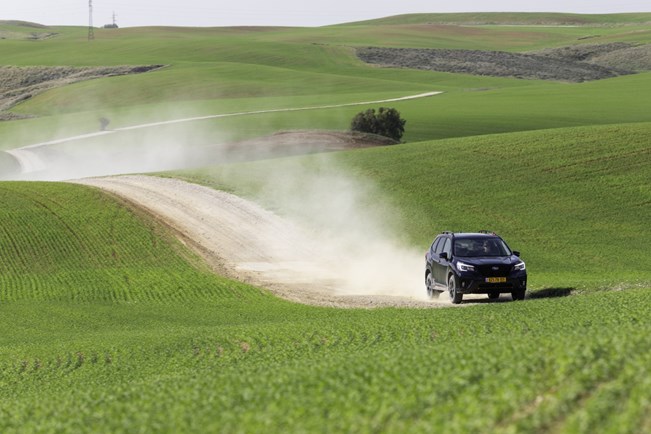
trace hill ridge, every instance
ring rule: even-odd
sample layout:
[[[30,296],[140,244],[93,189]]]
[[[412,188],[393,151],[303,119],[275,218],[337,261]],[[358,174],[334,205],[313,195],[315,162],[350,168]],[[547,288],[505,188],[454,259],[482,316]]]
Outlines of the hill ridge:
[[[546,26],[557,25],[561,26],[602,25],[646,24],[651,22],[651,13],[647,12],[632,13],[586,14],[554,12],[461,12],[459,13],[425,13],[403,14],[343,24],[341,25],[360,24],[397,24],[446,24],[469,25],[535,25]]]

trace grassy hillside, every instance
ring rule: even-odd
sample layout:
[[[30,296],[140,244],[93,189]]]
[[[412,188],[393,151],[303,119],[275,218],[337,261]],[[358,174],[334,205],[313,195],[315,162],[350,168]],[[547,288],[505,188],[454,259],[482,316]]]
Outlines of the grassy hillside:
[[[428,90],[445,90],[444,94],[426,99],[393,103],[407,121],[404,140],[408,142],[547,128],[631,122],[642,122],[651,120],[643,98],[639,98],[640,92],[651,86],[651,73],[647,73],[576,85],[557,83],[528,83],[516,80],[457,76],[453,74],[431,73],[438,81],[427,86],[411,83],[394,85],[389,79],[394,70],[386,70],[384,80],[363,81],[356,79],[348,83],[359,82],[359,93],[346,86],[347,94],[233,98],[181,103],[170,106],[157,104],[135,105],[107,113],[102,110],[0,124],[0,130],[5,138],[3,145],[9,147],[98,130],[98,117],[109,116],[114,128],[145,122],[206,114],[230,113],[255,110],[285,108],[364,101],[408,95]],[[349,107],[304,112],[276,113],[202,121],[165,127],[166,137],[175,137],[189,144],[197,144],[264,135],[280,130],[301,129],[347,129],[353,116],[365,107]],[[140,76],[116,78],[111,85],[102,88],[90,83],[81,83],[46,95],[34,101],[49,101],[47,112],[74,110],[69,104],[83,100],[84,90],[101,93],[102,98],[130,101],[132,96],[119,97],[119,83],[145,80],[156,81],[161,77],[153,73]],[[111,146],[114,137],[122,144],[142,141],[142,133],[125,133],[98,140],[104,146]],[[35,105],[29,103],[20,108],[18,112],[33,113]],[[389,92],[381,86],[403,89]],[[150,131],[160,135],[161,126]],[[90,99],[89,108],[97,104]],[[377,85],[377,92],[371,92]]]
[[[57,34],[50,28],[40,24],[21,21],[12,21],[0,20],[0,40],[23,40],[34,41],[46,39],[54,36]]]
[[[407,141],[414,141],[471,135],[602,123],[651,121],[638,95],[650,86],[649,74],[581,84],[547,83],[531,80],[505,79],[374,67],[364,64],[354,56],[354,47],[367,45],[424,48],[454,48],[523,51],[582,43],[595,44],[616,41],[651,43],[651,31],[647,25],[556,27],[526,26],[483,26],[431,25],[399,21],[313,28],[155,28],[98,29],[96,41],[86,41],[86,28],[58,27],[56,37],[40,41],[0,40],[0,52],[3,65],[81,65],[166,64],[168,68],[143,75],[109,78],[74,84],[36,96],[15,108],[16,113],[39,115],[41,119],[0,123],[3,148],[33,143],[55,135],[64,136],[96,131],[98,117],[109,116],[114,128],[154,120],[195,115],[373,100],[385,96],[399,96],[435,90],[446,91],[445,95],[437,99],[401,103],[399,107],[408,114]],[[345,129],[355,110],[333,110],[261,117],[252,122],[262,135],[279,129],[322,128]],[[205,127],[235,137],[247,129],[239,121],[187,125],[188,131]],[[622,17],[610,17],[616,22]]]
[[[0,301],[0,353],[0,429],[4,432],[148,431],[253,432],[324,431],[500,432],[545,430],[552,426],[559,432],[590,432],[596,429],[638,432],[649,428],[648,381],[639,375],[651,361],[649,290],[610,292],[566,298],[529,300],[523,303],[493,303],[461,309],[417,310],[348,310],[307,307],[280,301],[246,285],[225,281],[187,263],[189,254],[160,229],[115,200],[82,186],[44,183],[3,183],[0,245],[2,286]]]
[[[454,24],[472,24],[497,25],[501,24],[510,25],[611,25],[636,24],[646,24],[651,23],[651,13],[590,14],[552,13],[496,12],[471,12],[469,13],[429,13],[400,15],[365,21],[352,24],[371,24],[382,25],[435,23]]]
[[[198,259],[190,255],[161,228],[133,210],[100,192],[81,186],[50,183],[23,183],[1,182],[0,190],[3,206],[0,212],[0,298],[4,303],[20,300],[94,302],[129,302],[153,300],[179,301],[186,300],[210,300],[214,298],[255,298],[261,296],[249,288],[216,277],[205,267],[198,267]]]
[[[5,432],[32,431],[146,431],[155,426],[157,432],[199,431],[210,432],[364,431],[529,432],[553,429],[558,432],[644,432],[649,428],[648,378],[642,375],[651,360],[649,311],[649,291],[635,291],[624,294],[609,293],[582,297],[431,311],[359,311],[279,308],[268,305],[210,306],[110,305],[0,304],[0,323],[13,333],[3,335],[0,359],[0,412],[0,427]]]
[[[523,251],[531,273],[530,284],[534,287],[599,287],[628,286],[651,281],[651,255],[647,247],[651,242],[646,229],[651,200],[648,182],[651,157],[648,141],[651,123],[559,129],[426,142],[337,154],[324,163],[321,157],[305,157],[178,173],[182,178],[232,190],[255,197],[257,192],[274,188],[269,184],[270,173],[292,173],[292,167],[314,165],[316,173],[353,173],[365,182],[377,185],[383,194],[367,200],[389,200],[406,223],[395,232],[404,232],[413,243],[425,249],[435,234],[444,230],[468,231],[488,228],[503,234],[512,245]],[[262,195],[258,198],[273,207],[281,206]]]

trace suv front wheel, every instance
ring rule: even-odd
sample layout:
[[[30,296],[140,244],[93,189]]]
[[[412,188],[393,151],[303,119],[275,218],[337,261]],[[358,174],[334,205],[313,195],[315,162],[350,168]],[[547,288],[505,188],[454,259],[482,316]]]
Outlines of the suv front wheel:
[[[512,299],[515,301],[520,300],[524,300],[525,298],[525,290],[523,289],[517,289],[512,291]]]
[[[450,275],[448,279],[448,290],[451,302],[454,304],[460,304],[463,298],[463,294],[458,292],[457,287],[457,280],[454,275]]]

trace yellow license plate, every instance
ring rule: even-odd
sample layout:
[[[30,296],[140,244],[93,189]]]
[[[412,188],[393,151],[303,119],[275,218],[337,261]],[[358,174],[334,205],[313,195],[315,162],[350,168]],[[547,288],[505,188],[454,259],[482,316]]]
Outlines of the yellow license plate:
[[[505,283],[507,279],[505,278],[507,277],[488,277],[490,278],[486,278],[486,282],[489,283]]]

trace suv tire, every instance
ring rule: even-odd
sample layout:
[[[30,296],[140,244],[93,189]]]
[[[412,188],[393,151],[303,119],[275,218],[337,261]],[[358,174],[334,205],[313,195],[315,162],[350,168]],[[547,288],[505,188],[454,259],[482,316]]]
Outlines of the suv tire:
[[[517,289],[519,290],[514,290],[512,293],[512,299],[515,301],[520,300],[524,300],[525,298],[525,290],[523,289]]]
[[[432,275],[431,273],[428,273],[426,277],[425,284],[426,282],[427,294],[429,299],[437,299],[439,295],[438,291],[434,289],[434,284],[433,280]]]
[[[448,290],[451,302],[454,304],[460,304],[463,298],[463,294],[462,294],[457,291],[457,284],[456,280],[457,280],[454,275],[450,275],[448,279]]]

